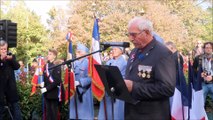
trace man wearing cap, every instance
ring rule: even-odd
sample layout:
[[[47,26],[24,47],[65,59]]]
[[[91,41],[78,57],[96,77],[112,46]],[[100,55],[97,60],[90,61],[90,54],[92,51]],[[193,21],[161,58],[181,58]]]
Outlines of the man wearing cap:
[[[111,98],[106,92],[104,93],[106,93],[104,98],[103,99],[100,103],[100,105],[98,117],[99,120],[108,119],[113,119],[117,120],[118,119],[123,120],[124,118],[124,101],[123,101],[116,99]],[[123,77],[124,77],[125,74],[127,61],[125,59],[122,55],[123,53],[123,47],[113,47],[112,49],[112,53],[113,59],[111,59],[106,63],[107,65],[116,66],[118,67]],[[103,104],[106,103],[106,105]],[[114,115],[114,119],[113,117]]]
[[[75,95],[70,101],[70,113],[69,118],[72,119],[94,119],[94,115],[93,100],[91,88],[91,79],[88,75],[88,59],[89,58],[85,57],[74,62],[74,64],[75,82],[76,90]],[[81,44],[77,44],[76,54],[76,58],[80,57],[87,54],[89,51],[89,50],[85,45]]]

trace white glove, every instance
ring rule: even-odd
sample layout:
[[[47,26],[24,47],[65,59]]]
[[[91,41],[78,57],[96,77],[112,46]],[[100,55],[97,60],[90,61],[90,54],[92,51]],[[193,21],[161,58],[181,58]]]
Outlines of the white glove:
[[[44,87],[44,83],[43,81],[40,85],[41,89],[42,88]]]
[[[79,81],[75,81],[75,87],[79,86],[80,84],[80,82]]]
[[[47,90],[46,88],[42,88],[41,91],[42,94],[48,91]]]

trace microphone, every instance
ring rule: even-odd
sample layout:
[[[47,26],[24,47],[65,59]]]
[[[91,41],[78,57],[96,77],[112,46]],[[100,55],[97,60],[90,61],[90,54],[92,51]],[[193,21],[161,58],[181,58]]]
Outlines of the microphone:
[[[99,44],[102,45],[106,47],[112,46],[116,46],[125,47],[123,48],[128,47],[130,46],[130,43],[128,42],[103,42]]]

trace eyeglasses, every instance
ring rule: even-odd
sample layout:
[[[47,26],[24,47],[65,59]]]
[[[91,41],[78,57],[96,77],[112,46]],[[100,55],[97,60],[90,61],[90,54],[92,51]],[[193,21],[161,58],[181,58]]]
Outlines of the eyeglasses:
[[[129,32],[131,33],[126,33],[126,34],[129,38],[131,36],[135,38],[136,37],[144,31],[144,30],[138,33],[133,33]]]

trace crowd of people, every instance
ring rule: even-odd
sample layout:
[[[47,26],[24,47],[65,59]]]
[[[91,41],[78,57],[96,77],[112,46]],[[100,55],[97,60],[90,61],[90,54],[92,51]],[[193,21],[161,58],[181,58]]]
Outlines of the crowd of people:
[[[133,99],[137,100],[138,104],[133,104],[117,99],[111,98],[105,91],[104,99],[100,103],[97,119],[138,119],[154,119],[171,119],[170,104],[169,98],[173,96],[176,84],[177,68],[179,63],[182,70],[186,73],[188,69],[188,64],[192,64],[196,74],[200,74],[202,81],[202,85],[204,93],[204,101],[209,94],[213,103],[213,42],[207,42],[202,45],[202,41],[198,41],[194,50],[185,55],[178,51],[175,44],[171,41],[164,43],[162,39],[159,40],[158,35],[153,30],[153,26],[151,21],[142,17],[135,17],[128,22],[128,37],[131,43],[133,43],[134,47],[131,51],[122,47],[113,47],[107,52],[103,52],[102,60],[104,64],[118,67],[124,79],[124,82]],[[20,108],[18,104],[18,97],[16,85],[16,80],[21,80],[22,84],[26,83],[26,79],[27,73],[33,76],[38,66],[38,62],[35,58],[32,63],[31,71],[29,73],[22,61],[17,62],[14,55],[8,55],[7,53],[8,47],[7,42],[1,40],[0,43],[0,106],[0,120],[3,119],[2,115],[5,103],[10,105],[14,120],[22,120]],[[69,119],[95,119],[94,112],[93,97],[91,87],[92,81],[88,74],[88,60],[86,57],[75,61],[73,66],[75,77],[75,84],[76,94],[70,99],[69,108]],[[41,90],[41,94],[43,94],[45,99],[46,115],[47,120],[56,120],[58,115],[59,102],[61,102],[63,95],[63,81],[61,76],[62,70],[59,66],[54,69],[48,69],[58,64],[57,59],[57,51],[53,49],[50,49],[47,54],[47,61],[44,67],[43,73],[44,81],[40,84]],[[77,58],[85,55],[90,51],[84,44],[78,44],[75,53]]]

